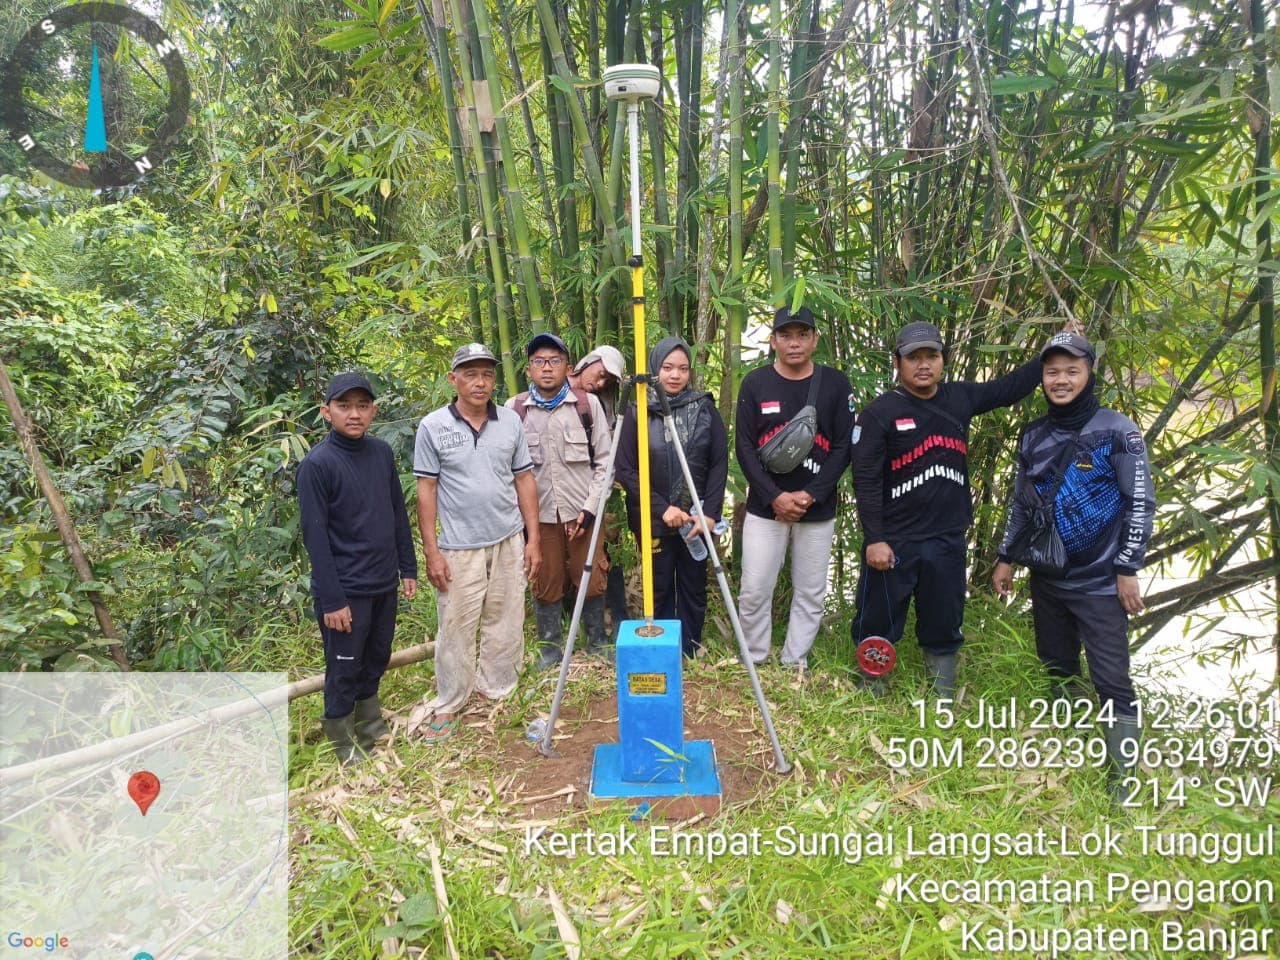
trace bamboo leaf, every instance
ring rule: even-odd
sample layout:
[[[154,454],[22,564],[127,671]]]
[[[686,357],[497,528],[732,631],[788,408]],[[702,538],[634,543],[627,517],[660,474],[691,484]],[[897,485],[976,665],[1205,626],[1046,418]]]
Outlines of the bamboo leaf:
[[[394,10],[398,6],[399,0],[383,0],[383,2],[377,18],[377,22],[379,26],[383,25]]]
[[[1052,88],[1058,86],[1058,80],[1052,76],[1038,75],[1014,75],[1006,74],[993,79],[990,85],[990,92],[992,96],[1010,96],[1036,92]]]
[[[341,52],[376,41],[380,38],[380,33],[376,28],[367,26],[353,26],[328,35],[316,41],[317,45],[334,52]]]

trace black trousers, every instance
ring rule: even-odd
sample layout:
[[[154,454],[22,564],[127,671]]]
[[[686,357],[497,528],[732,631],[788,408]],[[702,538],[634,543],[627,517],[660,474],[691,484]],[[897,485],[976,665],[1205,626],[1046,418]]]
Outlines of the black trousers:
[[[707,605],[707,560],[695,560],[679,537],[656,537],[653,558],[655,617],[659,619],[678,619],[682,626],[682,649],[685,657],[693,657],[700,649]]]
[[[1136,697],[1130,676],[1130,658],[1127,640],[1127,616],[1116,595],[1089,595],[1055,585],[1034,574],[1029,578],[1037,654],[1053,679],[1065,680],[1081,676],[1080,655],[1082,644],[1088,664],[1090,676],[1102,704],[1112,702],[1116,716],[1136,717]]]
[[[902,637],[910,601],[915,597],[916,635],[921,648],[933,653],[944,654],[955,652],[963,643],[962,626],[966,593],[966,546],[964,532],[920,541],[894,544],[897,565],[886,572],[867,567],[864,545],[857,592],[857,607],[851,630],[855,646],[868,636],[881,636],[895,644]]]
[[[353,711],[355,702],[375,696],[391,655],[397,609],[397,590],[369,597],[348,597],[352,618],[351,632],[345,633],[324,626],[324,616],[317,603],[314,608],[323,639],[326,666],[324,687],[325,719],[343,718]]]

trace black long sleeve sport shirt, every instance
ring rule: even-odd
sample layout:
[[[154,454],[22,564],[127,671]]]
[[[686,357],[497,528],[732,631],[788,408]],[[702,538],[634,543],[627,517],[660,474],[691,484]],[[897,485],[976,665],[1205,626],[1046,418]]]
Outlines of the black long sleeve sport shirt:
[[[966,530],[973,520],[967,465],[968,428],[972,417],[999,407],[1011,405],[1031,393],[1041,381],[1041,364],[1038,358],[993,381],[941,383],[931,399],[918,399],[901,387],[884,393],[858,414],[851,454],[852,472],[859,517],[866,543],[916,541]]]
[[[324,614],[347,607],[349,596],[372,596],[396,589],[400,578],[417,579],[416,559],[402,490],[392,450],[385,441],[366,436],[354,441],[333,431],[310,450],[298,468],[297,483],[303,539],[312,564],[311,590]]]

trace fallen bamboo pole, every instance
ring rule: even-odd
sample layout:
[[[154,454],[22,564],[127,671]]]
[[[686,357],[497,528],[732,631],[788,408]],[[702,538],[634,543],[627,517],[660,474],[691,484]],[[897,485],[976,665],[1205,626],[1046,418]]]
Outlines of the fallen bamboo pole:
[[[153,728],[22,764],[0,769],[0,784],[12,784],[59,771],[109,759],[141,749],[147,746],[216,724],[229,722],[262,710],[270,711],[323,688],[324,674],[319,674],[278,687],[264,694],[214,708],[202,714],[169,722]],[[422,661],[434,655],[435,644],[433,640],[394,652],[388,664],[388,670]],[[0,688],[18,689],[13,680],[0,680]]]
[[[31,424],[24,411],[2,360],[0,360],[0,392],[8,409],[21,445],[34,474],[42,494],[48,503],[61,539],[68,552],[81,583],[94,583],[95,578],[63,499],[52,478],[36,443]],[[99,591],[90,589],[86,594],[92,605],[103,635],[108,640],[108,652],[122,671],[129,671],[131,667],[123,647],[120,643],[113,621]]]

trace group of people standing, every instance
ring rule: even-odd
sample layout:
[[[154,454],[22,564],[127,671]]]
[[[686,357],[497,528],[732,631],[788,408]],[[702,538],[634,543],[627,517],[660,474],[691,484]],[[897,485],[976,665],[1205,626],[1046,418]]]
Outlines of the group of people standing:
[[[774,316],[770,339],[773,361],[745,375],[738,394],[734,452],[748,484],[738,607],[748,656],[758,664],[771,656],[773,593],[790,553],[792,598],[780,662],[803,672],[821,624],[841,475],[851,467],[863,544],[851,639],[898,642],[915,599],[916,632],[937,697],[954,695],[967,581],[967,532],[972,520],[966,446],[971,418],[1044,389],[1048,413],[1022,430],[1012,508],[992,583],[1007,597],[1029,525],[1046,515],[1068,558],[1064,566],[1032,570],[1031,588],[1038,653],[1057,685],[1075,690],[1083,645],[1097,692],[1124,719],[1115,738],[1137,735],[1126,639],[1127,616],[1143,609],[1136,576],[1152,526],[1154,500],[1143,436],[1129,418],[1098,406],[1092,345],[1075,331],[1052,336],[1037,358],[988,383],[943,381],[949,350],[936,326],[916,321],[900,329],[893,350],[896,385],[857,412],[848,376],[812,360],[821,336],[811,309],[783,307]],[[588,556],[601,505],[612,437],[606,407],[625,375],[621,353],[600,346],[574,364],[562,339],[542,332],[526,344],[528,390],[496,406],[497,357],[478,342],[457,348],[447,377],[457,395],[418,424],[414,456],[419,520],[428,577],[437,592],[436,693],[425,739],[445,740],[473,691],[497,699],[513,692],[524,654],[524,586],[533,594],[540,667],[561,660],[565,601],[588,578],[582,617],[589,654],[612,655],[604,610],[611,565],[603,536]],[[418,574],[403,499],[389,446],[366,435],[377,408],[368,379],[346,372],[333,378],[320,411],[333,428],[298,468],[303,534],[313,567],[313,592],[326,652],[325,731],[344,763],[356,761],[386,732],[376,688],[389,656],[397,589],[412,598]],[[707,602],[707,559],[687,546],[722,520],[728,471],[729,435],[710,394],[695,387],[689,344],[667,336],[650,351],[647,408],[623,410],[615,467],[637,543],[642,509],[650,511],[654,588],[656,617],[680,620],[686,656],[700,650]],[[640,499],[637,417],[648,416],[650,497]],[[882,695],[886,677],[867,672],[863,686]],[[679,440],[695,489],[689,490],[671,435]]]

